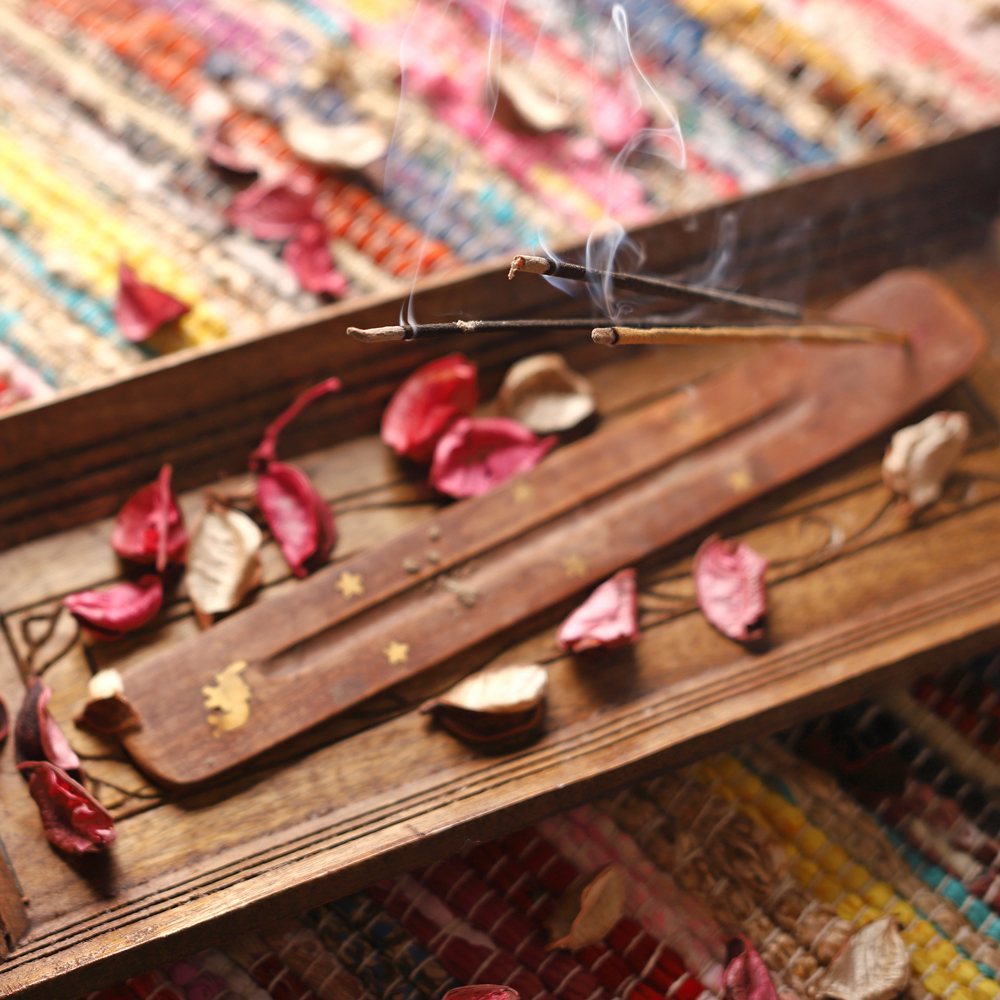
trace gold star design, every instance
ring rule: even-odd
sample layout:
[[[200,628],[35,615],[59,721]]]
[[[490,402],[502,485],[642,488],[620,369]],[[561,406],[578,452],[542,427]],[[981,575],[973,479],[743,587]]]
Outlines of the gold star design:
[[[744,492],[750,488],[753,484],[753,479],[749,471],[746,467],[739,467],[730,472],[728,476],[728,483],[733,490],[737,492]]]
[[[573,554],[563,559],[563,565],[566,575],[572,577],[582,577],[586,574],[587,568],[587,563],[579,554]]]
[[[409,658],[409,644],[400,641],[392,640],[385,649],[383,653],[390,665],[398,665],[405,664]]]
[[[364,583],[361,575],[355,572],[346,570],[340,573],[336,583],[337,588],[345,599],[350,599],[361,596],[364,592]]]
[[[523,482],[516,482],[513,487],[513,498],[516,503],[526,503],[532,501],[535,495],[534,487],[527,483]]]

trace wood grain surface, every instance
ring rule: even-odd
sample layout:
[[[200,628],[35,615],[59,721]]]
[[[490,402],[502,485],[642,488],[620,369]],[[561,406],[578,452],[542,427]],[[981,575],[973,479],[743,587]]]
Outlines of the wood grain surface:
[[[628,652],[573,658],[556,650],[553,632],[574,598],[481,643],[474,663],[458,661],[414,678],[311,730],[202,790],[169,793],[151,784],[115,745],[77,730],[71,721],[92,670],[114,664],[124,671],[198,633],[182,588],[154,624],[120,643],[84,647],[58,602],[65,593],[118,579],[106,516],[168,457],[189,487],[217,481],[239,489],[247,451],[298,387],[334,371],[359,388],[313,411],[288,446],[335,508],[341,533],[333,569],[439,516],[441,506],[414,472],[395,461],[373,434],[383,402],[403,372],[432,352],[355,344],[337,333],[341,323],[392,321],[400,302],[368,303],[358,313],[185,361],[171,361],[123,382],[0,421],[0,513],[6,543],[20,543],[0,555],[0,688],[16,710],[28,670],[46,668],[55,715],[85,760],[96,793],[119,821],[119,841],[107,856],[73,861],[52,852],[8,750],[0,760],[5,846],[29,903],[30,929],[0,967],[0,996],[70,997],[105,980],[308,906],[612,789],[663,766],[847,702],[896,678],[984,649],[1000,640],[1000,373],[997,366],[1000,270],[988,230],[997,204],[997,131],[779,191],[646,233],[656,268],[696,272],[710,259],[725,211],[738,223],[734,258],[748,264],[731,282],[752,291],[799,294],[818,305],[897,263],[931,264],[981,318],[993,338],[990,352],[967,379],[930,405],[965,409],[973,420],[973,440],[942,500],[914,520],[891,500],[880,480],[879,461],[888,432],[717,521],[711,528],[744,539],[768,557],[772,651],[751,657],[709,628],[695,609],[689,562],[700,537],[685,539],[638,563],[642,641]],[[460,345],[480,363],[487,398],[511,359],[553,345],[592,379],[608,434],[639,410],[756,352],[738,347],[735,355],[696,347],[616,354],[571,337],[553,336],[528,345],[487,337]],[[494,757],[473,752],[420,716],[414,707],[475,665],[527,661],[546,663],[552,677],[546,731],[538,742],[516,753]],[[541,282],[490,297],[491,272],[487,268],[452,286],[435,286],[420,301],[427,314],[577,310]],[[266,548],[261,607],[298,588],[271,542]],[[189,518],[202,506],[194,489],[182,498]]]

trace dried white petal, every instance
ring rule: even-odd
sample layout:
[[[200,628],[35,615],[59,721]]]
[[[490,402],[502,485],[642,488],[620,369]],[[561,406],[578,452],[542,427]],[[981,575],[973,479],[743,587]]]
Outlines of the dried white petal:
[[[88,700],[99,700],[124,694],[124,685],[122,677],[119,671],[113,668],[106,668],[93,675],[88,683]]]
[[[522,359],[510,368],[499,391],[498,400],[502,412],[516,420],[538,434],[558,433],[575,427],[594,414],[596,405],[592,388],[588,380],[568,366],[560,354],[544,353]]]
[[[910,980],[910,964],[906,946],[892,918],[884,917],[862,928],[853,935],[843,950],[832,962],[826,974],[817,984],[817,995],[835,1000],[892,1000],[904,991]]]
[[[282,122],[283,136],[293,151],[304,160],[322,166],[359,170],[380,160],[388,151],[388,139],[384,131],[364,122],[335,125],[328,125],[306,116],[290,116]]]
[[[537,665],[531,664],[490,668],[465,678],[435,702],[436,706],[447,706],[485,713],[512,713],[530,710],[539,704],[545,696],[548,680],[547,670]]]
[[[556,92],[549,82],[537,76],[527,74],[522,67],[506,66],[500,70],[498,78],[499,98],[507,102],[509,113],[524,127],[541,133],[570,128],[574,122],[574,108]]]
[[[882,464],[883,480],[890,489],[906,498],[915,510],[933,503],[940,497],[944,483],[963,450],[970,433],[969,417],[964,413],[956,411],[941,411],[914,425],[901,429],[894,434]]]
[[[200,614],[208,616],[232,611],[258,583],[260,569],[259,552],[263,539],[262,531],[249,516],[241,511],[214,505],[207,510],[190,543],[186,580],[187,590],[193,605]]]
[[[626,901],[626,880],[621,868],[614,864],[609,864],[586,882],[580,884],[559,901],[551,917],[550,928],[554,939],[549,946],[550,949],[563,948],[574,950],[599,942],[610,932],[623,914]]]

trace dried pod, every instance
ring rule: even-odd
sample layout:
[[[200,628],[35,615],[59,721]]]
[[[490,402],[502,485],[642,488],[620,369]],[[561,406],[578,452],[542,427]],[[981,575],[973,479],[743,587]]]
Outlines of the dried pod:
[[[477,373],[476,366],[461,354],[452,354],[423,365],[411,374],[395,392],[383,414],[381,432],[382,440],[399,455],[422,463],[430,459],[439,440],[456,420],[471,413],[478,400]]]
[[[884,483],[895,493],[906,498],[911,508],[917,510],[934,502],[940,497],[944,483],[964,449],[970,433],[970,423],[967,415],[959,411],[939,411],[919,423],[896,431],[881,464]]]
[[[114,316],[118,329],[125,338],[134,342],[145,341],[166,324],[180,318],[191,310],[189,305],[156,287],[140,280],[134,270],[122,262],[119,267],[119,286],[114,312]]]
[[[38,806],[46,836],[56,848],[70,854],[82,854],[100,851],[115,842],[116,833],[112,817],[88,791],[64,771],[50,763],[37,761],[20,764],[19,769],[29,782],[29,791]]]
[[[464,679],[444,695],[421,706],[421,712],[432,712],[439,724],[469,744],[495,747],[506,746],[531,738],[539,732],[543,721],[548,678],[547,671],[538,665],[531,664],[489,668]]]
[[[259,585],[261,571],[259,553],[264,536],[252,518],[241,511],[229,508],[210,498],[206,510],[192,537],[185,580],[187,591],[200,623],[210,624],[213,616],[234,610],[252,590]]]
[[[38,677],[33,677],[29,684],[15,723],[14,735],[15,757],[18,764],[45,761],[68,773],[76,780],[82,780],[81,762],[47,708],[52,693],[50,688]]]
[[[562,623],[557,636],[557,644],[564,650],[578,652],[598,648],[612,648],[634,643],[638,637],[636,571],[627,567],[596,588],[587,599]]]
[[[430,485],[441,493],[458,498],[482,495],[511,478],[536,467],[557,442],[554,436],[539,438],[517,422],[506,418],[461,418],[452,425],[436,445],[429,477]]]
[[[539,434],[560,433],[576,427],[594,414],[596,406],[593,391],[588,380],[568,366],[560,354],[545,353],[524,358],[510,368],[499,391],[498,400],[502,412]]]
[[[231,223],[246,230],[258,239],[267,240],[286,240],[294,236],[300,227],[315,218],[315,195],[311,187],[296,186],[288,180],[273,182],[258,180],[236,196],[227,211],[227,217]]]
[[[389,150],[388,138],[383,130],[366,122],[356,122],[340,124],[326,124],[313,118],[302,115],[291,115],[283,120],[281,128],[284,138],[295,154],[303,160],[323,167],[359,170],[383,158]]]
[[[910,963],[907,949],[892,917],[883,917],[856,931],[816,986],[816,995],[837,1000],[891,1000],[904,992],[910,980]]]
[[[490,984],[483,984],[479,985],[472,985],[451,989],[445,994],[443,1000],[520,1000],[520,994],[512,988],[507,986]]]
[[[159,572],[163,572],[169,563],[182,563],[188,539],[181,512],[171,488],[172,466],[164,463],[156,481],[138,490],[123,506],[117,515],[111,541],[114,551],[123,558],[142,564],[154,564]]]
[[[286,245],[283,252],[283,260],[296,276],[301,287],[308,292],[339,297],[345,294],[348,287],[346,278],[335,268],[329,245],[329,238],[324,224],[317,219],[311,219],[298,228],[294,236]]]
[[[741,937],[729,941],[727,945],[727,964],[723,975],[724,1000],[778,1000],[776,989],[767,966],[747,938]]]
[[[766,634],[766,593],[764,583],[767,560],[746,544],[729,541],[713,534],[702,543],[694,557],[693,572],[698,603],[707,620],[724,635],[737,641],[750,644],[762,642]]]
[[[131,703],[125,698],[123,681],[119,671],[113,668],[108,668],[100,671],[91,678],[88,684],[88,696],[83,708],[74,719],[75,724],[80,727],[102,735],[115,736],[140,727],[141,722]]]
[[[279,434],[311,402],[340,388],[339,379],[330,378],[304,391],[266,430],[261,443],[250,456],[250,469],[258,474],[257,487],[258,504],[287,562],[295,575],[302,577],[330,554],[336,542],[336,532],[330,507],[318,492],[306,474],[299,468],[276,460],[276,448]]]
[[[626,884],[625,877],[620,867],[610,863],[586,881],[582,881],[557,903],[550,920],[549,928],[553,938],[548,949],[564,948],[575,950],[600,942],[608,934],[623,915],[626,901]]]
[[[150,622],[162,607],[163,589],[161,579],[151,573],[134,582],[126,581],[99,591],[85,591],[69,595],[61,602],[73,615],[92,639],[116,640]]]

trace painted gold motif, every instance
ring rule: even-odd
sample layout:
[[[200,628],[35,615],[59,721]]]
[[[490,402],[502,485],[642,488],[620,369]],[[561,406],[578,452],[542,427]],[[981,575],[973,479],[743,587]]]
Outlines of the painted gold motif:
[[[362,576],[358,573],[346,570],[340,573],[336,583],[337,588],[345,599],[350,599],[363,595],[364,591],[364,584]]]
[[[244,659],[232,663],[216,675],[216,684],[203,686],[202,690],[209,723],[215,730],[215,736],[242,727],[248,720],[250,712],[251,689],[241,675],[248,665]]]

